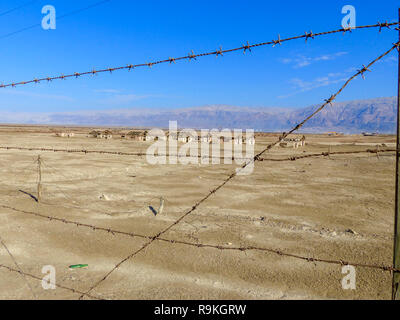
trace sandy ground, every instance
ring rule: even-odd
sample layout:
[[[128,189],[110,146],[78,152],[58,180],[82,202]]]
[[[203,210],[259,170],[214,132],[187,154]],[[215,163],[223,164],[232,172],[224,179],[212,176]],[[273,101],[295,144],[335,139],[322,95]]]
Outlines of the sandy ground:
[[[141,247],[148,240],[117,235],[40,218],[26,213],[32,212],[118,230],[153,236],[176,220],[228,176],[238,165],[149,165],[143,157],[94,154],[0,150],[1,168],[0,200],[2,205],[18,210],[0,208],[0,236],[23,271],[41,277],[43,265],[55,266],[57,284],[85,292],[123,259]],[[357,154],[305,159],[296,161],[257,163],[252,175],[236,177],[162,237],[190,242],[232,246],[258,246],[306,256],[363,263],[390,265],[392,261],[392,243],[394,207],[394,177],[395,159],[393,155]],[[392,274],[379,270],[356,268],[356,290],[342,290],[342,266],[322,263],[312,263],[270,253],[227,251],[154,241],[149,247],[123,264],[91,293],[96,297],[106,299],[390,299]],[[73,138],[57,138],[50,133],[51,128],[1,127],[0,132],[0,146],[36,147],[144,152],[150,144],[120,139],[102,140],[87,138],[84,133],[91,129],[75,129],[78,134]],[[394,136],[368,137],[354,136],[332,137],[307,135],[307,147],[298,150],[275,148],[264,156],[277,158],[316,152],[362,150],[384,143],[389,147],[394,147]],[[77,299],[80,295],[63,289],[44,290],[40,281],[0,268],[0,299]],[[36,157],[42,157],[42,203],[37,203],[27,194],[36,195],[37,171]],[[1,264],[15,268],[15,264],[5,249],[0,245]],[[155,217],[148,206],[158,209],[160,196],[165,199],[164,211]],[[260,150],[275,137],[268,136],[257,139],[256,150]],[[88,264],[90,268],[71,271],[67,268],[72,264]]]

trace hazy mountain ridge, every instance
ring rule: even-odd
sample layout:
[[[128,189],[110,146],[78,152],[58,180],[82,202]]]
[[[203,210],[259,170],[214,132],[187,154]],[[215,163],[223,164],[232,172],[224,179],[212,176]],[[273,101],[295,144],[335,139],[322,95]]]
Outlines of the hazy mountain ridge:
[[[306,124],[305,128],[312,131],[341,131],[347,133],[351,133],[365,131],[371,131],[383,133],[394,133],[396,129],[396,110],[397,98],[393,97],[389,98],[380,98],[365,100],[360,100],[338,103],[334,103],[332,107],[328,106],[324,109]],[[289,116],[291,125],[308,115],[320,105],[294,111]]]
[[[285,131],[296,125],[315,110],[319,105],[312,106],[300,109],[266,108],[253,108],[218,105],[164,111],[156,110],[131,110],[93,111],[62,113],[14,113],[8,112],[0,113],[0,123],[42,124],[57,125],[55,124],[73,125],[110,126],[155,127],[167,128],[169,121],[178,121],[179,127],[194,128],[198,129],[225,128],[251,129],[267,131]],[[315,132],[338,131],[346,133],[355,133],[365,131],[371,131],[383,133],[394,133],[396,125],[396,97],[390,97],[334,103],[333,107],[328,106],[304,126],[303,131],[308,132]]]

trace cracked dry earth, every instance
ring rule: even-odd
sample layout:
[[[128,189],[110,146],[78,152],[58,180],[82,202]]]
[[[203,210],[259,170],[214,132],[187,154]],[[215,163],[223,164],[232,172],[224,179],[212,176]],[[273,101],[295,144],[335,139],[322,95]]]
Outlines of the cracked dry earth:
[[[85,292],[123,259],[144,245],[149,239],[128,237],[42,218],[34,213],[142,235],[153,236],[174,222],[227,177],[238,165],[149,165],[145,157],[74,153],[0,150],[2,161],[0,191],[0,237],[14,258],[0,245],[1,264],[41,278],[43,265],[55,266],[57,285]],[[236,247],[243,246],[257,246],[310,257],[371,264],[392,265],[395,160],[393,152],[378,156],[371,154],[337,155],[282,162],[265,161],[257,163],[251,175],[236,177],[162,237],[169,239]],[[309,262],[266,252],[220,250],[159,241],[155,242],[123,264],[85,298],[116,299],[390,299],[392,274],[380,270],[356,268],[356,290],[343,290],[341,284],[343,276],[341,265]],[[0,146],[73,149],[108,150],[127,152],[144,152],[150,144],[115,138],[108,141],[86,138],[90,128],[74,128],[76,136],[70,139],[54,137],[49,127],[1,127],[0,132]],[[298,150],[276,147],[263,156],[271,159],[311,153],[362,150],[384,144],[388,147],[394,147],[394,136],[365,137],[357,136],[332,137],[308,134],[306,147]],[[44,290],[39,280],[0,267],[0,299],[78,299],[81,294],[58,287],[54,290]],[[42,200],[38,203],[30,196],[37,196],[37,155],[42,157]],[[276,135],[267,135],[256,140],[256,152],[276,139]],[[155,216],[149,207],[158,208],[161,196],[165,200],[163,212]],[[87,269],[68,270],[71,264],[89,264]]]

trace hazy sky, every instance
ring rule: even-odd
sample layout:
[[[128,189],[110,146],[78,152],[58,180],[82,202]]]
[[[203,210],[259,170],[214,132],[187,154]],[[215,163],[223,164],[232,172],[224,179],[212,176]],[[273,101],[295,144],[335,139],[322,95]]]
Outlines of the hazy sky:
[[[240,46],[247,41],[254,43],[273,40],[280,34],[282,38],[302,34],[306,31],[320,32],[340,28],[343,15],[340,11],[345,4],[352,4],[356,9],[357,25],[373,24],[379,21],[398,21],[397,13],[400,2],[392,0],[379,1],[265,1],[190,1],[143,1],[113,0],[93,8],[58,20],[56,30],[47,30],[37,27],[8,36],[12,32],[40,23],[43,16],[41,10],[44,5],[54,5],[58,17],[98,2],[98,0],[37,0],[28,5],[8,13],[8,11],[31,1],[28,0],[0,1],[0,22],[1,82],[6,83],[93,69],[148,62],[159,59],[185,55],[192,50],[196,53],[215,50],[220,46],[224,49]],[[319,37],[306,43],[302,39],[288,42],[274,48],[267,46],[253,49],[251,54],[233,53],[217,58],[213,56],[201,58],[194,62],[186,61],[130,71],[119,71],[114,73],[5,89],[0,89],[0,111],[21,111],[38,112],[130,108],[177,108],[216,104],[251,106],[300,107],[318,103],[329,97],[351,74],[389,48],[398,37],[397,31],[384,29],[380,34],[377,29]],[[388,96],[395,96],[397,89],[397,55],[393,53],[375,66],[366,76],[366,80],[357,80],[343,92],[338,101]]]

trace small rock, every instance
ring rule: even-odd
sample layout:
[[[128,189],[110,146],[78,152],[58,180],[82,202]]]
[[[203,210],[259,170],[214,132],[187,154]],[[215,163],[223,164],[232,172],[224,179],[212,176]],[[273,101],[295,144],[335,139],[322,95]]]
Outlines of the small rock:
[[[351,229],[346,229],[345,232],[348,233],[352,234],[357,235],[358,233]]]
[[[103,194],[98,198],[101,200],[109,201],[110,200],[109,197]]]

